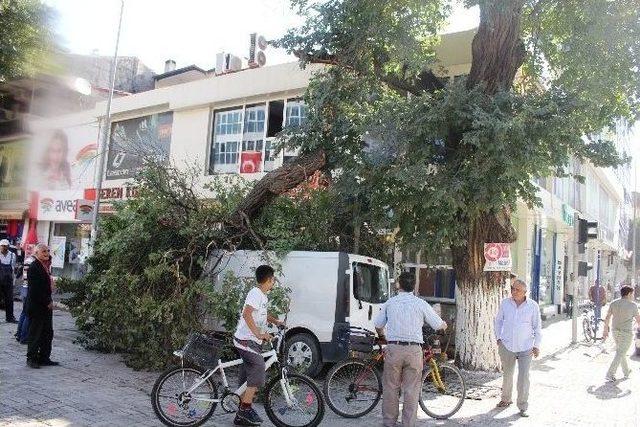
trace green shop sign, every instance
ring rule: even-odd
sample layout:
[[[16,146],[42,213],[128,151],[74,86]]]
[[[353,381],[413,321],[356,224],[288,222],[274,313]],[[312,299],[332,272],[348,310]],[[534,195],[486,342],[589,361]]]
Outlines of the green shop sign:
[[[574,225],[574,222],[573,209],[571,208],[565,204],[563,204],[562,207],[562,215],[563,223],[564,221],[567,225],[572,226]]]

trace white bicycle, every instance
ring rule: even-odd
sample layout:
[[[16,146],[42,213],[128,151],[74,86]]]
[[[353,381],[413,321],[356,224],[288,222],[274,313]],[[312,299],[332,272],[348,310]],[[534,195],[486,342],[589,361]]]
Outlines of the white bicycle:
[[[246,382],[235,390],[231,391],[224,369],[243,364],[242,358],[223,363],[217,356],[217,352],[222,347],[223,341],[210,338],[202,334],[193,333],[184,348],[173,353],[182,360],[180,365],[168,369],[157,379],[151,394],[152,406],[158,418],[167,426],[199,426],[208,420],[213,414],[218,403],[226,413],[233,413],[237,411],[241,395],[246,388]],[[275,365],[279,373],[267,383],[264,390],[264,405],[267,416],[273,424],[279,427],[302,427],[319,425],[324,415],[324,400],[321,392],[310,377],[291,371],[281,360],[281,350],[286,330],[282,326],[274,333],[276,343],[270,350],[262,353],[265,360],[265,371]],[[220,383],[214,382],[212,377],[219,372]],[[223,386],[220,397],[218,387]],[[193,368],[190,364],[198,366]]]

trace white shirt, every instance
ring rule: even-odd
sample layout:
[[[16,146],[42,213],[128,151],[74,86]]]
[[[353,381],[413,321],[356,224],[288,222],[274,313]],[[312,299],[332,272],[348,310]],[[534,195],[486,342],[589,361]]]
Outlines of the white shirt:
[[[257,287],[253,287],[247,295],[243,307],[243,311],[245,306],[250,306],[255,310],[251,313],[255,324],[261,332],[265,331],[267,323],[267,315],[268,297],[263,293],[261,289]],[[242,314],[241,315],[234,337],[240,340],[251,340],[259,344],[262,344],[262,340],[255,336],[248,326]]]
[[[376,328],[382,328],[386,326],[386,337],[387,341],[399,341],[423,343],[422,328],[426,321],[434,330],[441,329],[444,323],[429,304],[425,301],[408,292],[404,292],[400,291],[399,294],[389,299],[383,306],[381,310],[377,315],[374,322]]]
[[[12,268],[15,268],[15,262],[16,258],[14,253],[8,250],[6,255],[0,253],[0,263],[4,265],[11,265]]]
[[[534,347],[539,348],[541,341],[541,317],[538,304],[530,298],[526,298],[518,307],[513,298],[506,298],[502,302],[495,320],[495,328],[496,340],[501,340],[506,349],[512,352],[519,352],[531,350]]]
[[[566,295],[574,295],[575,291],[575,281],[574,281],[570,279],[567,280],[566,289]]]

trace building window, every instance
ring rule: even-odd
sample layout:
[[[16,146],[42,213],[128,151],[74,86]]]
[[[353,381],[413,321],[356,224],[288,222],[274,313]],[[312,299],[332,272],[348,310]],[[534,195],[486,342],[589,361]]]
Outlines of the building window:
[[[243,111],[240,107],[235,109],[215,112],[214,117],[214,126],[213,145],[210,158],[209,173],[223,173],[238,172],[239,152],[241,139]]]
[[[240,162],[240,173],[256,173],[262,171],[262,164],[264,141],[266,114],[265,115],[266,105],[262,103],[261,105],[249,106],[245,108],[245,119],[242,144],[242,150]]]
[[[286,110],[286,126],[301,126],[306,120],[308,111],[308,107],[304,103],[302,100],[288,100]]]

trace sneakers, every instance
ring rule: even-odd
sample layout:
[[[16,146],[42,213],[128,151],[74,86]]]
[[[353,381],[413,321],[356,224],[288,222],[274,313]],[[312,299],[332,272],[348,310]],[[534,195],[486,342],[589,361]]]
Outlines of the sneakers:
[[[522,417],[529,417],[529,416],[526,410],[521,409],[519,412],[519,415]]]
[[[40,366],[58,366],[59,364],[59,362],[53,361],[49,359],[42,361],[39,362]]]
[[[259,426],[263,421],[252,407],[248,409],[239,409],[234,420],[234,425],[245,426]]]
[[[610,375],[606,375],[605,378],[606,381],[609,382],[615,382],[616,380],[616,378],[615,377]]]

